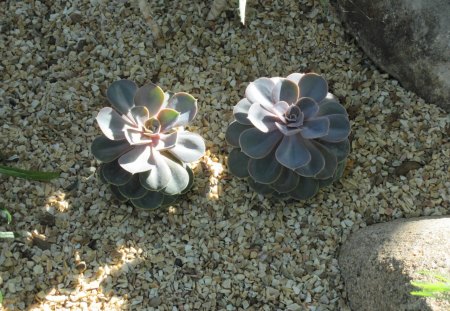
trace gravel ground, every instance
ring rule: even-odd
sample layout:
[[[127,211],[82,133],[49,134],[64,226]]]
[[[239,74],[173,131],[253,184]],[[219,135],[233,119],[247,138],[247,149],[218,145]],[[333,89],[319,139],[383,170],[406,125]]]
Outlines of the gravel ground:
[[[7,229],[25,232],[29,238],[1,242],[0,267],[0,288],[4,296],[4,308],[11,310],[100,309],[221,310],[348,310],[343,282],[336,257],[339,246],[351,232],[370,224],[419,215],[441,215],[449,213],[450,120],[447,114],[402,88],[398,82],[379,72],[346,34],[330,12],[317,1],[249,1],[246,27],[240,25],[236,7],[229,8],[214,21],[206,21],[211,1],[152,1],[151,13],[161,32],[161,40],[155,41],[149,23],[136,3],[104,0],[40,1],[11,1],[0,1],[0,99],[0,163],[21,168],[62,171],[61,177],[50,183],[33,182],[0,176],[0,202],[13,213],[13,222]],[[223,135],[232,117],[232,108],[243,95],[247,84],[260,76],[287,76],[290,72],[321,72],[349,112],[352,124],[352,151],[343,180],[308,201],[296,203],[275,202],[260,198],[249,190],[247,184],[227,174],[226,159],[229,149]],[[98,183],[95,174],[98,165],[88,148],[100,131],[94,121],[98,110],[106,104],[105,91],[109,84],[120,78],[129,78],[141,85],[152,80],[166,90],[190,92],[199,100],[199,114],[190,130],[199,132],[206,140],[208,152],[195,166],[196,179],[194,189],[173,207],[152,213],[142,212],[112,200],[105,186]]]

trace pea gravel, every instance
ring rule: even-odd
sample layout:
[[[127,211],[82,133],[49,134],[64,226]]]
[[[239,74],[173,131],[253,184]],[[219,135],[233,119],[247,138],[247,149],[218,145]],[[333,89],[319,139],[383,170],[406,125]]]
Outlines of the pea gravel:
[[[397,81],[379,72],[346,34],[323,1],[299,0],[248,1],[246,26],[240,25],[236,1],[214,21],[207,21],[211,1],[153,1],[145,16],[137,3],[128,1],[84,0],[60,1],[0,1],[0,164],[23,168],[62,172],[60,178],[50,183],[32,182],[0,175],[0,203],[12,211],[13,223],[0,229],[19,231],[27,237],[14,240],[1,240],[0,267],[0,289],[4,296],[3,307],[8,310],[96,310],[100,309],[163,310],[349,310],[337,260],[338,247],[350,233],[370,224],[419,215],[441,215],[449,213],[450,120],[447,114],[402,88]],[[276,202],[256,196],[243,182],[227,174],[226,159],[229,149],[223,135],[232,117],[232,108],[242,96],[248,83],[261,76],[285,76],[291,73],[310,71],[324,75],[332,91],[349,111],[352,125],[352,150],[343,179],[306,202]],[[191,129],[206,139],[207,153],[195,166],[196,180],[193,190],[172,207],[152,213],[139,211],[114,201],[105,187],[97,182],[95,172],[98,165],[88,148],[100,131],[95,122],[97,111],[106,105],[105,92],[109,84],[120,78],[129,78],[141,85],[152,80],[164,89],[188,92],[198,98],[199,112]],[[156,42],[150,29],[159,31]]]

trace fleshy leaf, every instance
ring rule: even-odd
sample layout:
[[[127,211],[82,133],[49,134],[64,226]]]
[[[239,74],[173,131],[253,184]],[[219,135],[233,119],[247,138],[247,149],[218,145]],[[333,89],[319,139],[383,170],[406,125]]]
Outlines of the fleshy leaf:
[[[248,118],[255,127],[261,131],[265,133],[272,131],[276,129],[275,122],[280,119],[272,112],[266,109],[259,103],[254,103],[250,108],[248,114]]]
[[[325,117],[319,117],[321,118],[317,118],[305,121],[302,128],[301,135],[306,139],[313,139],[320,138],[327,135],[329,133],[330,121]]]
[[[274,104],[273,109],[272,111],[275,113],[280,120],[280,121],[285,122],[284,113],[289,109],[289,105],[288,103],[284,101],[281,101]]]
[[[123,203],[129,200],[128,199],[128,198],[123,195],[119,190],[118,186],[117,186],[110,184],[109,187],[114,197],[118,200]]]
[[[228,127],[226,131],[225,138],[228,143],[234,147],[239,147],[239,138],[242,132],[250,128],[251,128],[251,126],[242,124],[237,121],[233,121]]]
[[[148,161],[153,167],[149,172],[144,172],[139,175],[142,186],[149,190],[156,191],[163,189],[169,182],[171,178],[171,171],[166,161],[167,158],[158,152],[153,150],[150,157]]]
[[[107,90],[107,97],[112,106],[119,112],[124,115],[127,115],[129,111],[134,105],[133,99],[138,88],[136,84],[129,80],[119,80],[112,83]]]
[[[186,126],[195,116],[197,112],[197,102],[195,98],[191,95],[187,93],[180,92],[175,94],[170,98],[168,102],[167,107],[175,110],[179,112],[180,114],[176,123],[174,126]]]
[[[273,131],[268,133],[264,133],[255,128],[251,128],[242,132],[239,139],[239,145],[241,146],[241,150],[247,155],[252,158],[258,159],[263,158],[271,152],[279,142],[283,136],[281,132],[277,131]]]
[[[328,134],[326,136],[320,137],[320,139],[328,142],[339,142],[345,140],[349,136],[350,132],[350,124],[347,116],[340,114],[335,114],[333,115],[328,115],[327,117],[330,123],[329,130]]]
[[[206,147],[203,139],[200,135],[186,131],[178,133],[178,137],[176,145],[172,148],[167,150],[177,158],[186,163],[192,162],[197,160],[204,155]]]
[[[103,135],[94,139],[91,146],[91,151],[96,159],[102,162],[110,162],[116,159],[133,148],[134,147],[130,146],[127,140],[110,140]]]
[[[340,104],[335,96],[329,93],[328,93],[327,97],[320,103],[320,108],[317,116],[322,116],[336,114],[340,114],[348,116],[347,115],[347,113],[344,107]]]
[[[305,143],[311,155],[311,161],[306,165],[295,170],[296,173],[302,176],[307,177],[312,177],[319,173],[325,166],[325,159],[319,149],[315,147],[314,142],[306,141],[305,142]]]
[[[248,115],[248,111],[252,104],[251,103],[248,99],[244,98],[245,99],[240,100],[235,106],[233,110],[233,114],[237,122],[238,122],[245,125],[251,125],[250,119],[249,121],[247,117]]]
[[[188,172],[183,166],[176,162],[166,157],[166,162],[169,166],[171,173],[172,178],[171,179],[164,190],[165,193],[171,195],[179,194],[188,186],[190,178]]]
[[[300,97],[310,97],[314,99],[319,104],[326,96],[328,92],[328,85],[325,79],[321,76],[317,74],[313,73],[306,73],[299,81]]]
[[[137,107],[133,107],[130,111],[130,114],[136,123],[139,127],[144,127],[145,123],[149,118],[149,112],[147,108],[143,106],[135,106]]]
[[[336,171],[335,172],[333,176],[333,181],[335,181],[339,180],[342,176],[344,172],[346,165],[346,161],[344,160],[345,161],[338,162]]]
[[[120,140],[125,139],[124,130],[127,126],[131,126],[131,124],[124,119],[113,109],[109,107],[103,107],[99,112],[96,119],[99,126],[103,133],[108,139],[113,140]]]
[[[273,193],[274,191],[270,186],[266,184],[262,184],[255,181],[250,177],[247,179],[250,187],[256,192],[263,195],[267,195]]]
[[[319,149],[325,160],[325,165],[323,169],[317,174],[316,173],[315,178],[320,179],[326,179],[332,177],[336,170],[337,165],[337,161],[336,156],[332,153],[325,147],[318,143],[314,145]]]
[[[187,186],[185,188],[181,193],[181,194],[185,194],[186,193],[192,188],[194,180],[194,174],[191,168],[187,165],[184,166],[189,176],[189,182]]]
[[[290,127],[289,125],[281,124],[277,122],[275,124],[281,133],[286,136],[289,136],[300,133],[303,130],[300,128]]]
[[[312,197],[316,194],[319,189],[319,183],[317,180],[310,178],[304,177],[300,177],[299,183],[295,189],[289,193],[290,196],[298,200],[304,200],[308,199]]]
[[[165,132],[173,127],[177,122],[180,115],[180,113],[173,109],[171,109],[165,108],[160,111],[157,117],[160,122],[161,128],[160,127],[160,132]]]
[[[148,162],[151,152],[151,147],[147,145],[137,145],[130,151],[126,153],[119,158],[118,162],[122,168],[129,172],[133,174],[144,172],[149,170],[154,167]]]
[[[271,79],[267,78],[259,78],[247,86],[245,93],[246,98],[253,104],[258,103],[264,106],[268,107],[272,107],[272,91],[275,85],[275,84]]]
[[[317,141],[317,143],[319,143],[329,150],[331,152],[336,156],[338,162],[342,161],[346,159],[350,151],[350,143],[348,139],[345,140],[340,142],[335,143],[322,141]]]
[[[299,89],[298,85],[291,81],[287,79],[281,79],[274,87],[272,91],[272,98],[275,103],[282,101],[284,101],[288,103],[289,104],[293,104],[297,102],[299,95]]]
[[[271,186],[273,188],[278,192],[281,193],[287,193],[294,190],[297,186],[300,178],[298,174],[297,174],[291,170],[284,167],[280,176],[279,177]]]
[[[122,168],[118,163],[118,161],[111,161],[113,162],[106,163],[102,165],[102,172],[103,176],[108,183],[118,186],[123,185],[130,181],[131,177],[132,179],[132,174]]]
[[[148,191],[145,195],[139,198],[130,200],[135,207],[143,209],[149,209],[153,210],[159,208],[162,204],[164,199],[164,195],[160,192],[152,191]]]
[[[294,135],[290,136],[284,136],[283,140],[276,150],[276,159],[284,166],[292,170],[294,170],[307,164],[308,164],[311,159],[311,155],[303,138],[299,135]]]
[[[143,86],[138,89],[135,95],[134,100],[136,106],[144,106],[148,109],[149,113],[149,117],[152,117],[158,114],[164,101],[164,93],[162,89],[158,86],[152,83],[150,83]]]
[[[228,168],[229,172],[239,178],[245,178],[249,176],[248,167],[248,163],[250,158],[242,152],[237,148],[234,148],[230,153],[228,156]]]
[[[133,175],[129,182],[124,185],[118,186],[118,188],[121,194],[126,197],[130,199],[134,199],[142,197],[147,193],[147,189],[143,188],[139,180],[139,176],[140,175],[136,174],[134,175]]]
[[[173,132],[169,134],[161,134],[159,135],[159,139],[154,149],[159,151],[168,149],[172,148],[177,145],[179,132]]]
[[[273,151],[265,157],[261,159],[250,159],[248,162],[248,171],[250,175],[256,182],[264,184],[270,184],[274,182],[274,181],[278,179],[282,171],[282,167],[275,158],[275,152]]]
[[[125,137],[129,144],[132,145],[143,145],[152,143],[152,138],[146,135],[143,135],[143,133],[141,130],[134,128],[129,128],[125,130]]]
[[[296,104],[301,110],[303,112],[305,120],[307,120],[315,116],[319,110],[319,106],[312,98],[306,97],[302,97]]]
[[[178,195],[170,195],[164,194],[164,196],[163,200],[161,204],[161,207],[164,207],[172,205],[177,199],[178,197]]]
[[[297,84],[299,84],[300,79],[306,74],[298,73],[293,73],[289,75],[285,78]]]

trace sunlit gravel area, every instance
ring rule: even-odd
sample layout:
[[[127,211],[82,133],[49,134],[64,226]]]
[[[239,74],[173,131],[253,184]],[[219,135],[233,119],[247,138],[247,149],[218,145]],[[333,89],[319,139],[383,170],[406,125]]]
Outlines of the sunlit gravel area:
[[[12,213],[13,221],[9,226],[1,224],[0,231],[19,231],[26,237],[0,241],[0,285],[5,310],[312,310],[349,310],[337,256],[340,244],[354,231],[371,224],[422,215],[445,215],[450,211],[450,122],[448,114],[402,88],[397,81],[377,70],[340,25],[324,1],[300,0],[270,0],[248,1],[246,26],[240,24],[236,0],[215,21],[206,20],[212,1],[148,1],[154,25],[134,1],[81,0],[63,1],[0,1],[0,164],[21,168],[61,172],[60,178],[47,183],[0,176],[0,203]],[[261,197],[252,192],[245,181],[233,177],[227,171],[227,154],[231,149],[225,141],[225,131],[232,118],[232,107],[243,97],[246,86],[258,77],[286,76],[292,72],[312,72],[321,73],[329,81],[329,87],[350,113],[352,149],[343,178],[306,202],[285,202]],[[101,132],[95,121],[98,111],[107,104],[105,91],[112,82],[122,78],[130,79],[141,85],[152,81],[166,90],[190,92],[198,101],[199,111],[189,130],[201,134],[206,141],[207,153],[193,167],[196,177],[193,189],[171,207],[152,212],[144,212],[113,200],[106,186],[97,181],[96,172],[99,164],[90,153],[90,144]],[[161,36],[157,41],[151,31],[157,24]]]

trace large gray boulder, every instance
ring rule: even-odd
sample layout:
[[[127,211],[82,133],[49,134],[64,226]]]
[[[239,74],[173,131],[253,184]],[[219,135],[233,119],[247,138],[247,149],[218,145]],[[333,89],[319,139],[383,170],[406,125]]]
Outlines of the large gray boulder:
[[[427,101],[450,111],[450,0],[442,0],[336,0],[336,10],[347,29],[357,40],[361,47],[374,62],[385,71],[393,76],[406,88],[413,91]]]
[[[355,311],[390,311],[415,310],[420,311],[435,310],[450,311],[450,301],[422,298],[410,295],[411,290],[419,290],[410,284],[411,280],[436,281],[419,274],[418,271],[425,270],[442,274],[450,278],[450,216],[445,217],[428,217],[398,220],[387,223],[373,225],[362,229],[352,234],[346,242],[342,245],[339,256],[339,262],[346,289],[350,307]]]

